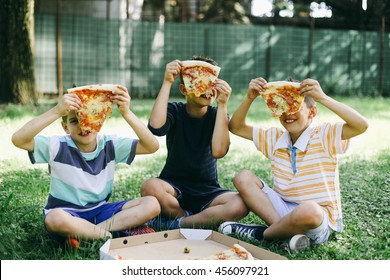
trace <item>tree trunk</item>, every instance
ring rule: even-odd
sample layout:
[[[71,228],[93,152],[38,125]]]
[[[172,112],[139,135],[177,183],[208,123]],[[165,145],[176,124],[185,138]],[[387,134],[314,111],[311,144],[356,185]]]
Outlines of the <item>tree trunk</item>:
[[[37,102],[37,97],[34,72],[33,47],[33,26],[34,0],[1,0],[0,9],[0,88],[0,103],[18,103],[25,104]]]

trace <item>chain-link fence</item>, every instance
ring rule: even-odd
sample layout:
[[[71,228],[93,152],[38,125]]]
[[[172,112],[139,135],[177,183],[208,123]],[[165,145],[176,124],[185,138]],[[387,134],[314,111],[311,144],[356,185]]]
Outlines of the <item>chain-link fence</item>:
[[[132,96],[141,97],[152,97],[156,95],[162,82],[166,63],[174,59],[185,60],[194,55],[206,55],[215,59],[222,68],[220,76],[232,86],[234,92],[246,91],[249,81],[253,78],[263,76],[270,81],[283,80],[289,77],[300,80],[310,77],[319,80],[325,91],[330,94],[385,96],[390,96],[390,80],[385,77],[390,77],[390,34],[380,32],[319,29],[295,27],[256,25],[237,25],[164,22],[163,18],[158,22],[146,22],[129,19],[111,19],[69,14],[59,16],[54,14],[35,14],[35,61],[37,86],[40,92],[57,94],[75,85],[82,85],[98,83],[118,83],[127,87]]]

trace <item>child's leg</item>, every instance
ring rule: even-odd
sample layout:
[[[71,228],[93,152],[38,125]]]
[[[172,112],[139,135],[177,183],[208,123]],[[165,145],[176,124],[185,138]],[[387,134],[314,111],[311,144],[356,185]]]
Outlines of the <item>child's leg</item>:
[[[314,229],[320,226],[323,220],[325,213],[323,209],[316,203],[311,201],[302,203],[295,208],[288,214],[275,223],[268,227],[264,232],[264,239],[286,239],[291,237],[297,234],[303,234],[310,230]]]
[[[181,208],[179,203],[177,199],[177,191],[168,183],[162,180],[157,178],[152,178],[154,179],[149,179],[144,182],[141,187],[141,197],[148,196],[154,196],[158,201],[161,207],[161,212],[162,216],[174,218],[179,217],[185,216],[185,211]]]
[[[228,220],[235,221],[239,220],[244,217],[248,214],[248,210],[245,204],[240,196],[237,192],[225,192],[215,198],[209,205],[209,206],[202,211],[196,214],[183,218],[181,222],[181,227],[196,227],[209,226],[214,224],[216,225]]]
[[[160,213],[160,205],[155,197],[147,196],[148,197],[143,197],[126,202],[123,206],[121,211],[116,213],[115,215],[108,219],[96,225],[106,230],[113,231],[118,231],[125,230],[130,228],[134,228],[145,223],[155,217]]]
[[[242,198],[251,211],[253,212],[263,220],[269,225],[270,225],[280,220],[280,217],[267,195],[263,191],[263,184],[259,178],[254,174],[251,171],[245,170],[237,174],[232,182],[240,194]]]
[[[46,229],[51,233],[65,237],[76,237],[88,239],[101,239],[107,237],[111,237],[111,233],[103,228],[93,224],[86,220],[78,217],[73,216],[67,212],[61,209],[54,209],[46,215],[45,222]]]

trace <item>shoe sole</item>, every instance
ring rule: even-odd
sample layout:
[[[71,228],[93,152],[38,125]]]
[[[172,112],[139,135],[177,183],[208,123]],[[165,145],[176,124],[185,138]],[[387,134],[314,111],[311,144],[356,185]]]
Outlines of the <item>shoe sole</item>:
[[[229,233],[224,233],[223,230],[228,226],[237,222],[225,222],[221,224],[218,228],[218,232],[225,234],[231,234]]]
[[[306,250],[310,245],[310,239],[305,235],[296,235],[292,237],[289,243],[289,245],[290,249],[294,252],[300,252]]]

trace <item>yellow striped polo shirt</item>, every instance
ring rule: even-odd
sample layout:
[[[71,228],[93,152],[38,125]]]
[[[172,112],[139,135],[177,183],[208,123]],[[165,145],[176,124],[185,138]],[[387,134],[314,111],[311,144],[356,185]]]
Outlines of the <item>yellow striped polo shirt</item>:
[[[340,193],[338,166],[337,154],[345,153],[348,147],[349,140],[342,140],[341,137],[344,123],[339,122],[334,124],[326,123],[317,126],[313,123],[303,132],[294,145],[297,148],[296,153],[296,174],[293,173],[291,157],[291,139],[289,134],[285,129],[279,128],[271,128],[267,129],[259,127],[254,127],[253,132],[253,141],[258,150],[262,152],[271,161],[273,180],[273,188],[284,200],[292,202],[301,203],[305,201],[314,201],[324,208],[328,214],[331,228],[337,231],[342,231],[342,215]]]

